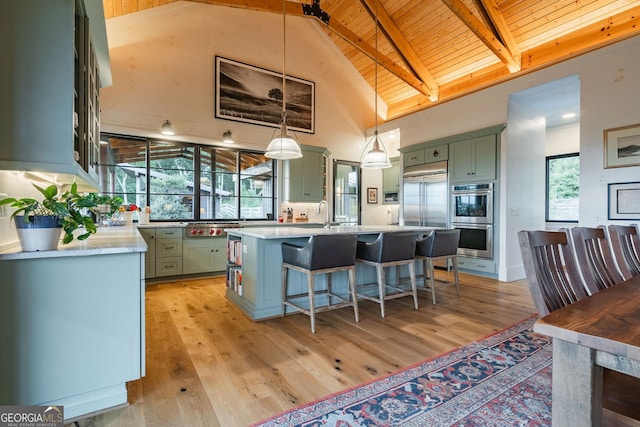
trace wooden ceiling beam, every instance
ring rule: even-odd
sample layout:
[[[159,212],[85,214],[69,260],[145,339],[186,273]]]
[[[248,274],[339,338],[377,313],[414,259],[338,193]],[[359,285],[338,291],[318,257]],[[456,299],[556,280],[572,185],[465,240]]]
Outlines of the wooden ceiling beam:
[[[497,38],[466,6],[461,0],[440,0],[484,43],[502,62],[503,62],[512,73],[518,72],[521,68],[521,64],[511,51],[500,42]]]
[[[407,64],[421,81],[425,84],[429,91],[427,95],[431,101],[437,101],[439,96],[439,91],[438,84],[411,45],[397,26],[382,4],[377,0],[361,0],[361,2],[369,12],[373,19],[377,19],[379,25],[387,38]]]
[[[515,60],[518,65],[518,72],[521,68],[522,57],[520,49],[516,42],[510,29],[509,28],[504,16],[499,9],[496,0],[475,0],[478,5],[478,9],[487,15],[493,28],[497,33],[502,43],[507,49],[509,53]],[[510,71],[514,72],[511,68]]]
[[[303,3],[287,1],[285,6],[286,14],[305,18],[314,19],[316,23],[330,30],[360,51],[375,61],[376,55],[380,64],[399,79],[403,81],[425,96],[432,96],[433,93],[424,82],[391,60],[380,52],[376,53],[375,48],[363,41],[363,39],[340,23],[330,19],[327,24],[318,16],[305,14],[303,10]],[[282,14],[282,2],[279,0],[189,0],[198,3],[232,7],[250,10]]]

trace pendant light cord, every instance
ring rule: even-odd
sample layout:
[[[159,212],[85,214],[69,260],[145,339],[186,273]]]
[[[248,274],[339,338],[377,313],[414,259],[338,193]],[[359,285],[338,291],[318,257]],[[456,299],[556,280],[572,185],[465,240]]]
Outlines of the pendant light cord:
[[[374,93],[375,99],[375,141],[377,144],[378,126],[378,96],[377,92],[378,88],[378,14],[377,16],[378,8],[378,0],[374,0],[375,2],[375,8],[374,12],[375,20],[375,52],[374,59],[375,57],[374,71],[375,89]]]
[[[282,67],[283,73],[283,95],[282,106],[283,104],[282,121],[283,131],[286,130],[286,73],[285,69],[286,63],[286,0],[283,0],[283,63]]]

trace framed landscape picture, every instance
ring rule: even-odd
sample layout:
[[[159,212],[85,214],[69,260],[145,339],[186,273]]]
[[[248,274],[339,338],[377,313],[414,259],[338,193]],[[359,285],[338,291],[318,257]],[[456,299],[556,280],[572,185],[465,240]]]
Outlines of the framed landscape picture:
[[[636,166],[640,165],[640,125],[633,125],[624,127],[605,130],[604,132],[605,168],[609,168],[631,166]]]
[[[609,207],[608,212],[608,220],[640,220],[640,182],[631,182],[629,183],[614,183],[608,184]]]
[[[282,72],[279,73],[218,56],[215,56],[215,117],[218,118],[274,127],[278,127],[282,117],[282,99],[283,95]],[[286,80],[286,97],[287,125],[295,132],[315,133],[315,83],[287,75]]]

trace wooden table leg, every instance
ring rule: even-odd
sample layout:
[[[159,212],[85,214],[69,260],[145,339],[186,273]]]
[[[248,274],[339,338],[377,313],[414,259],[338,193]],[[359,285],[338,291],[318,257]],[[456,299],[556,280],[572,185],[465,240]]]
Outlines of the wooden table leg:
[[[552,376],[553,380],[552,399],[552,425],[557,426],[593,426],[600,427],[602,423],[602,367],[596,365],[595,350],[555,338],[553,338],[553,369]]]

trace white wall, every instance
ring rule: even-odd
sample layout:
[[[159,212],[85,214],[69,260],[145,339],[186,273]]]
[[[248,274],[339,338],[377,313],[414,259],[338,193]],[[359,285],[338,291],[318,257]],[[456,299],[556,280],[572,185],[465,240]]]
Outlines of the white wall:
[[[580,150],[580,123],[576,122],[571,124],[547,128],[546,133],[545,156],[552,156],[565,154],[578,153]]]
[[[499,234],[498,247],[500,249],[498,259],[499,276],[502,280],[509,281],[524,277],[517,233],[524,229],[545,229],[545,169],[546,121],[544,115],[517,101],[510,99],[508,109],[508,124],[503,134],[501,152],[501,176],[508,178],[500,180]]]

